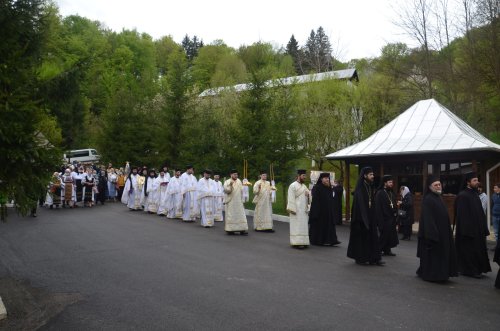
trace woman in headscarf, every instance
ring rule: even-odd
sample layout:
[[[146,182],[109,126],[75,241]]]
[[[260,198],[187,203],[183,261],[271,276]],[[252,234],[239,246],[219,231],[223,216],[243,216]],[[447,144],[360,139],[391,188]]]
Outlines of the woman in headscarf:
[[[398,213],[398,219],[400,227],[400,231],[403,235],[402,240],[411,240],[412,226],[414,222],[414,218],[413,197],[408,187],[403,185],[400,189],[401,201],[398,201],[399,208]]]

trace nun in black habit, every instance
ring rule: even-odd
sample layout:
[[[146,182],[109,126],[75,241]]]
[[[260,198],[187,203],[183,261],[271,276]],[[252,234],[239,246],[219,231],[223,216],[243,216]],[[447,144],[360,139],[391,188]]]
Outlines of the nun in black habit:
[[[458,261],[459,271],[462,275],[478,278],[484,273],[491,271],[487,250],[486,237],[490,234],[488,228],[485,215],[477,190],[478,182],[476,173],[466,173],[466,187],[457,196],[455,201],[456,247]]]
[[[439,177],[430,175],[427,180],[421,207],[421,216],[419,225],[417,255],[420,260],[420,265],[417,271],[417,275],[426,281],[441,282],[447,281],[449,277],[458,277],[456,256],[449,216],[447,208],[441,197],[441,185]]]
[[[313,245],[334,246],[340,244],[337,238],[335,224],[335,214],[334,193],[330,181],[330,173],[321,173],[317,182],[312,189],[312,201],[309,214],[309,235],[310,243]]]
[[[386,263],[381,260],[381,252],[379,242],[378,231],[374,213],[374,203],[373,170],[369,167],[365,167],[360,171],[360,175],[354,192],[352,208],[351,228],[347,254],[348,257],[353,259],[359,264],[383,265]]]

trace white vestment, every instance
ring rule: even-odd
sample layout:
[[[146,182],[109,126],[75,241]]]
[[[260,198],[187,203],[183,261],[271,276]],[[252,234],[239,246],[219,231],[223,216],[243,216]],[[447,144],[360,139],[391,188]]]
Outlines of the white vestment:
[[[225,195],[224,199],[225,209],[225,231],[229,232],[233,232],[248,231],[248,225],[244,208],[243,201],[243,187],[242,182],[238,179],[235,181],[230,178],[224,184],[224,191]]]
[[[254,197],[253,202],[256,206],[255,205],[254,222],[254,230],[273,230],[272,209],[272,195],[271,185],[269,181],[258,180],[254,185],[253,189]]]
[[[121,201],[125,204],[127,204],[127,207],[131,209],[138,210],[142,209],[141,202],[142,190],[144,183],[145,178],[139,175],[132,175],[126,181]]]
[[[224,221],[223,214],[224,205],[223,203],[224,195],[224,191],[222,183],[219,181],[215,181],[213,182],[214,186],[214,221],[219,222],[220,222]]]
[[[159,176],[157,180],[159,186],[158,201],[158,209],[157,213],[160,215],[167,215],[167,189],[170,178],[166,173],[163,177]]]
[[[183,197],[183,212],[182,217],[183,221],[194,221],[199,215],[199,211],[197,202],[196,198],[197,180],[195,176],[186,172],[181,175],[180,179]]]
[[[294,246],[297,245],[309,245],[308,222],[308,216],[310,192],[305,185],[296,181],[289,186],[288,193],[287,210],[290,214],[290,244]]]
[[[180,178],[172,177],[167,187],[166,195],[167,194],[166,200],[167,216],[169,218],[182,218],[182,209],[183,199],[181,183]]]
[[[210,179],[201,178],[198,183],[197,188],[197,193],[196,193],[199,205],[200,212],[201,218],[201,225],[207,227],[212,227],[214,224],[214,196],[215,186],[213,180],[209,178]]]
[[[146,189],[147,197],[145,197],[145,193],[143,196],[144,202],[144,210],[147,212],[156,213],[158,209],[159,195],[159,183],[156,178],[152,177],[148,177],[147,181],[147,187]]]

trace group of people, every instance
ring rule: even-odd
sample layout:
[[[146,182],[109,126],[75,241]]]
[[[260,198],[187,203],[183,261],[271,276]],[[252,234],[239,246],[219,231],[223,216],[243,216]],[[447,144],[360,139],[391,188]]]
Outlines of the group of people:
[[[439,177],[432,175],[428,176],[421,207],[421,213],[418,236],[417,256],[421,261],[416,275],[427,281],[442,282],[459,275],[481,278],[483,274],[491,271],[487,249],[487,238],[489,232],[485,214],[478,192],[478,175],[472,172],[466,175],[466,186],[457,196],[455,202],[455,228],[452,229],[448,210],[441,197],[442,189]],[[373,186],[374,174],[372,168],[366,167],[361,170],[359,179],[354,192],[350,237],[347,255],[360,265],[385,265],[381,255],[390,256],[396,255],[390,250],[398,244],[396,225],[399,210],[408,211],[404,207],[397,209],[397,205],[404,206],[404,198],[408,193],[402,192],[403,200],[396,202],[392,192],[393,179],[390,175],[383,176],[383,187],[375,192]],[[494,261],[500,264],[498,240]],[[497,275],[495,286],[500,288],[500,275]],[[405,238],[410,233],[405,229]],[[453,231],[457,232],[454,239]]]
[[[115,201],[120,198],[123,191],[126,177],[126,171],[124,168],[114,169],[110,163],[108,167],[91,164],[71,164],[63,167],[60,171],[53,172],[43,204],[51,208],[61,208],[91,207],[99,202],[103,205],[105,201]]]
[[[220,173],[205,169],[199,181],[195,176],[193,166],[187,166],[184,172],[176,168],[171,178],[168,167],[162,167],[158,173],[153,169],[126,166],[116,171],[111,164],[105,167],[71,165],[62,172],[54,172],[45,203],[51,207],[74,207],[81,203],[89,207],[99,201],[120,199],[132,211],[142,210],[149,213],[190,222],[198,220],[203,227],[212,228],[216,222],[224,222],[224,229],[228,235],[248,235],[248,225],[244,204],[248,199],[248,187],[252,185],[245,179],[241,181],[237,170],[231,170],[228,179],[222,183]],[[487,250],[486,238],[489,234],[485,213],[478,191],[477,173],[468,173],[466,177],[466,187],[456,196],[454,228],[452,229],[448,210],[441,197],[442,191],[440,178],[429,174],[423,197],[419,227],[417,254],[421,262],[416,274],[424,280],[440,282],[459,275],[481,278],[483,274],[491,271]],[[407,186],[400,187],[400,199],[393,191],[394,182],[391,175],[383,175],[380,188],[375,189],[373,168],[366,167],[361,170],[353,195],[351,226],[347,255],[360,265],[385,265],[382,256],[396,256],[392,249],[399,244],[397,229],[403,234],[402,240],[411,240],[414,218],[412,194]],[[341,244],[336,235],[336,227],[342,207],[341,200],[343,189],[338,182],[332,184],[329,173],[321,173],[317,182],[310,191],[306,184],[306,170],[298,170],[296,180],[288,187],[287,206],[290,222],[290,246],[301,249],[311,245],[334,246]],[[267,172],[262,170],[253,187],[255,209],[253,222],[255,231],[274,232],[272,204],[275,200],[276,190],[274,183],[267,180]],[[492,210],[496,236],[498,243],[498,224],[500,220],[500,186],[495,184]],[[497,244],[494,261],[500,263],[500,252]],[[495,282],[500,289],[500,274]]]

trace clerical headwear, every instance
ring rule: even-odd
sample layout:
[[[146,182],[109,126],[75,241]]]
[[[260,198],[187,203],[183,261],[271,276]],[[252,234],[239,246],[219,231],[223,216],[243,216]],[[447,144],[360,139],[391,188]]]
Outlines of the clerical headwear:
[[[325,178],[325,177],[329,178],[330,177],[330,173],[329,173],[323,172],[325,173],[321,173],[319,177],[319,179]]]
[[[298,169],[297,171],[297,175],[301,175],[306,174],[306,170],[304,169]]]
[[[202,172],[205,174],[212,174],[212,171],[210,169],[206,169]]]
[[[385,183],[389,181],[393,180],[393,179],[392,175],[384,175],[382,178],[383,183]]]
[[[231,169],[229,173],[231,174],[229,175],[233,174],[237,173],[236,174],[239,172],[235,169]]]
[[[363,168],[362,168],[360,172],[361,177],[370,173],[373,173],[374,172],[372,167],[368,166]]]
[[[428,175],[426,183],[426,187],[424,189],[424,194],[430,192],[429,187],[435,182],[440,181],[440,177],[436,175],[431,175],[433,174],[429,175]]]
[[[478,178],[477,173],[475,172],[470,172],[465,174],[465,178],[466,182],[470,182],[472,179],[477,178]]]

